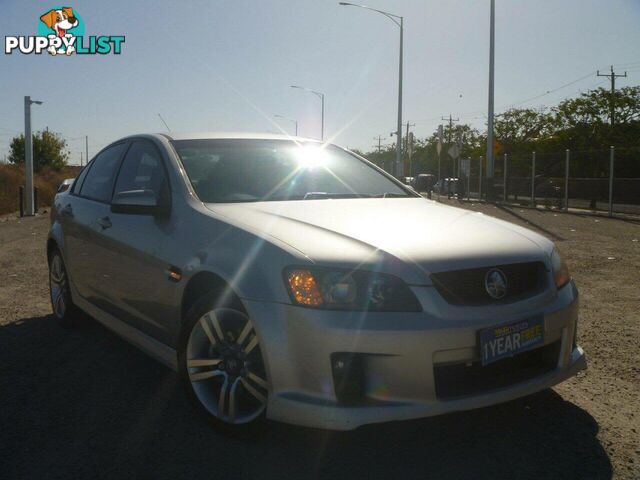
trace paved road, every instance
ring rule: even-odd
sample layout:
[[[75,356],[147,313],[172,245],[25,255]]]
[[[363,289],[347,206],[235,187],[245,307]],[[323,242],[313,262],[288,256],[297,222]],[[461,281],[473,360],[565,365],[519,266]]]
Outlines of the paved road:
[[[365,427],[352,432],[334,433],[273,424],[259,438],[231,439],[219,435],[197,417],[177,385],[177,376],[90,319],[71,331],[58,328],[48,313],[44,244],[48,220],[42,217],[0,223],[0,261],[7,281],[0,288],[0,478],[246,478],[273,479],[338,478],[399,479],[430,478],[610,478],[612,474],[611,449],[599,439],[600,427],[590,412],[553,390],[495,407],[416,421]],[[618,473],[633,479],[634,471],[626,463],[615,467]]]

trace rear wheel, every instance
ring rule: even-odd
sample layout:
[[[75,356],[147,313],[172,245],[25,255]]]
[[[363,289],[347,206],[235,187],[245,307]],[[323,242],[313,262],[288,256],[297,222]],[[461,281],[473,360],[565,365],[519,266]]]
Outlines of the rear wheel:
[[[60,251],[56,248],[51,253],[49,259],[49,275],[50,297],[54,317],[59,324],[64,327],[71,327],[77,321],[79,314],[77,307],[73,304],[70,291],[69,280],[63,259]]]
[[[178,354],[179,372],[189,397],[217,428],[231,432],[243,431],[258,426],[264,420],[269,389],[269,385],[257,335],[252,322],[240,306],[218,307],[214,298],[206,298],[197,303],[189,314],[183,331]]]

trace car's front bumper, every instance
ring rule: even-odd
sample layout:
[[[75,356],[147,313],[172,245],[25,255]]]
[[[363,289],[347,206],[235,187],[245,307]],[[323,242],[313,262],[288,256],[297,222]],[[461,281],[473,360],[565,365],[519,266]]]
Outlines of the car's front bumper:
[[[547,293],[523,302],[493,307],[454,307],[443,301],[432,287],[413,287],[425,311],[418,313],[368,313],[313,310],[284,304],[259,302],[243,299],[256,327],[271,387],[267,411],[268,418],[284,422],[329,429],[348,430],[365,424],[430,416],[455,411],[472,409],[510,400],[542,390],[563,381],[587,367],[583,350],[574,343],[578,309],[577,291],[572,284],[555,293]],[[557,361],[552,368],[539,375],[486,391],[446,399],[437,393],[434,366],[477,363],[479,356],[478,331],[484,328],[513,322],[539,314],[544,314],[545,345],[555,344],[559,346]],[[362,402],[345,404],[337,398],[331,354],[359,354],[365,358],[361,372],[364,382],[364,397]]]

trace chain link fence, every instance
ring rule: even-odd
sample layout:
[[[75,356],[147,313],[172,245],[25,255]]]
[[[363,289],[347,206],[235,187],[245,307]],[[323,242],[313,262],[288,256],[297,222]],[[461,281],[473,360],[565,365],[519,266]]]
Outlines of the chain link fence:
[[[469,175],[460,174],[458,197],[472,199],[486,199],[488,194],[497,201],[526,206],[543,206],[560,209],[570,208],[615,213],[640,214],[640,150],[631,148],[619,149],[612,147],[608,149],[593,149],[581,151],[533,152],[527,154],[499,155],[494,160],[494,175],[491,182],[486,177],[486,162],[483,157],[469,159]]]

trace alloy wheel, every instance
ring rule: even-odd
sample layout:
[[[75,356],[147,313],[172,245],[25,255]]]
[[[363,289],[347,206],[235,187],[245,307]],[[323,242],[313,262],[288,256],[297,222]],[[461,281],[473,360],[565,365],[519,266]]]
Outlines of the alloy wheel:
[[[229,424],[243,424],[248,423],[260,416],[266,407],[269,386],[257,336],[252,323],[248,316],[238,310],[227,308],[219,308],[208,311],[194,324],[189,336],[186,352],[186,366],[189,380],[196,397],[206,410],[220,420]]]
[[[67,311],[66,298],[67,290],[68,286],[63,262],[61,256],[57,253],[55,253],[51,261],[49,281],[50,279],[50,293],[53,310],[56,317],[60,319],[64,318]]]

